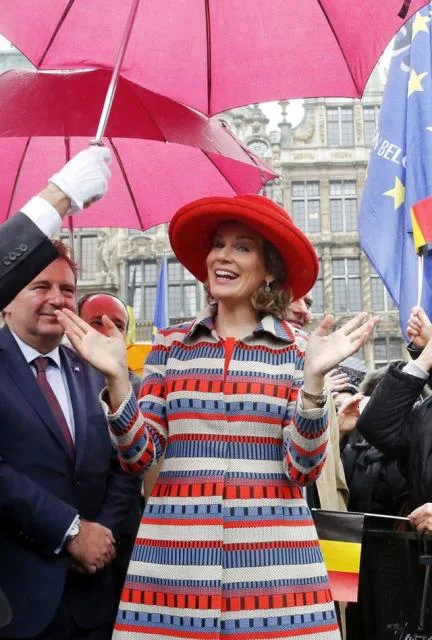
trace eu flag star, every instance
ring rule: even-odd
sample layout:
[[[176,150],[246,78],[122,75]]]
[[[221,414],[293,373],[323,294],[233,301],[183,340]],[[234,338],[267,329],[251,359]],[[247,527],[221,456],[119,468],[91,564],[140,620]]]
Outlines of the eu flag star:
[[[424,32],[428,33],[429,32],[427,24],[430,22],[430,18],[426,15],[422,15],[419,11],[415,16],[412,29],[412,39],[414,39],[416,35],[420,32]]]
[[[420,91],[424,91],[423,87],[421,83],[424,78],[428,75],[426,71],[417,75],[416,71],[412,68],[408,84],[408,98],[415,92]]]
[[[405,200],[405,187],[399,178],[395,176],[395,183],[393,188],[382,194],[390,197],[394,199],[394,210],[397,210]]]

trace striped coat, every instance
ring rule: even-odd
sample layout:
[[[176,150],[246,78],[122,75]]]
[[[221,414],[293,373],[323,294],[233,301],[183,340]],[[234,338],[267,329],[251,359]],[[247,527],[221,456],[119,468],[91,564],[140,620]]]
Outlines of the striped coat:
[[[156,462],[165,450],[161,473],[145,509],[129,567],[113,638],[125,640],[216,640],[220,638],[246,640],[300,638],[304,640],[337,640],[340,635],[314,526],[301,487],[317,477],[324,462],[327,442],[327,409],[302,410],[296,400],[301,385],[306,335],[301,333],[294,336],[288,324],[266,316],[251,336],[235,342],[231,357],[226,352],[226,343],[216,335],[209,314],[194,321],[161,331],[146,364],[138,408],[133,394],[129,394],[117,412],[109,417],[112,436],[125,469],[138,474]]]

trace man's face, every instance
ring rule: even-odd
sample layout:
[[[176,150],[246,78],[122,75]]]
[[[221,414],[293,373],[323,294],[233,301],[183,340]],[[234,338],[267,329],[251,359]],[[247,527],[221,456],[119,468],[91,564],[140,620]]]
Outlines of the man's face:
[[[312,310],[313,298],[310,292],[303,297],[291,302],[288,308],[287,320],[296,327],[304,330],[310,322],[312,317]]]
[[[106,294],[96,294],[86,299],[82,305],[80,311],[80,317],[84,320],[100,333],[108,335],[107,331],[104,326],[102,320],[102,316],[105,315],[112,321],[122,334],[124,338],[126,338],[128,319],[128,314],[123,304],[115,298]]]
[[[63,334],[63,330],[56,317],[55,311],[64,307],[76,312],[76,286],[75,275],[66,260],[59,258],[54,261],[23,289],[4,310],[5,323],[13,331],[26,343],[36,349],[41,353],[47,353],[60,344]]]

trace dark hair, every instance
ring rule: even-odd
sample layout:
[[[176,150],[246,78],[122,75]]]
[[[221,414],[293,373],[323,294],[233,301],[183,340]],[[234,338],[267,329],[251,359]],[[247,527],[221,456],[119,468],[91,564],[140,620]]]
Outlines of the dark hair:
[[[367,396],[371,396],[376,387],[387,372],[389,367],[388,365],[382,367],[368,373],[365,377],[363,381],[360,386],[360,392]]]
[[[77,305],[78,315],[81,315],[81,311],[84,304],[89,298],[99,295],[105,295],[110,297],[118,301],[124,308],[127,317],[126,330],[128,329],[129,321],[129,314],[127,306],[121,298],[110,292],[102,291],[96,291],[90,292],[85,294],[78,299]]]
[[[70,249],[66,244],[59,240],[53,239],[51,241],[58,254],[58,258],[65,260],[71,269],[75,277],[75,281],[77,280],[78,266],[71,258],[70,255],[71,254]]]

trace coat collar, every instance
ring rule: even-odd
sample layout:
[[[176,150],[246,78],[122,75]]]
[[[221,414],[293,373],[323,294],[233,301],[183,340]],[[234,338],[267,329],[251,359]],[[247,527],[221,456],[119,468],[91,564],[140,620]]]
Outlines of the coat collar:
[[[286,321],[282,321],[271,315],[267,315],[259,322],[252,335],[245,339],[246,343],[250,337],[267,334],[284,342],[291,343],[295,341],[295,337],[291,326]],[[215,330],[214,317],[209,306],[200,312],[187,333],[185,337],[185,341],[191,343],[200,336],[204,335],[211,336],[217,340],[218,338]]]
[[[0,359],[17,387],[17,393],[21,393],[36,412],[68,455],[69,451],[49,408],[47,403],[41,392],[35,377],[24,355],[8,327],[3,327],[0,331]],[[75,432],[75,467],[77,468],[84,453],[87,434],[87,403],[86,388],[82,363],[76,353],[61,344],[59,350],[59,357],[67,379],[69,393],[74,414]]]

